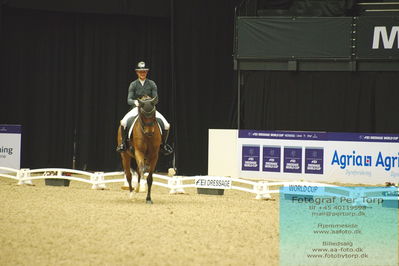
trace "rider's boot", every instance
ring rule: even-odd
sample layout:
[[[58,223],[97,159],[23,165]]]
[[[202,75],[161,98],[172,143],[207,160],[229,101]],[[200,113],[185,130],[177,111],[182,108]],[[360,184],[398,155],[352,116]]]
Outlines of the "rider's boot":
[[[160,148],[162,149],[160,150],[163,155],[169,155],[174,152],[173,151],[172,147],[166,143],[169,135],[169,130],[162,130],[162,142]]]
[[[117,146],[116,151],[119,152],[123,152],[127,150],[128,142],[128,130],[123,127],[125,126],[121,126],[121,130],[122,140],[121,144]]]

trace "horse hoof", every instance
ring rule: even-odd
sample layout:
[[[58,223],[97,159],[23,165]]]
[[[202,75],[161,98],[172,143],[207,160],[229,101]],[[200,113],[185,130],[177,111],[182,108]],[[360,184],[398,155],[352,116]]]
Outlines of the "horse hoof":
[[[129,198],[132,199],[134,196],[134,192],[130,192],[129,194]]]
[[[146,200],[146,203],[149,204],[153,204],[153,201],[151,200]]]

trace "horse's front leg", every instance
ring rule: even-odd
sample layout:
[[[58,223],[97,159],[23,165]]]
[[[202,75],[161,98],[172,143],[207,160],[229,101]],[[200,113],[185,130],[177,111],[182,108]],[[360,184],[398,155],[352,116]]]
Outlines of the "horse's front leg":
[[[153,176],[153,172],[151,171],[150,171],[147,178],[147,187],[148,185],[147,193],[146,202],[147,204],[151,204],[154,202],[151,199],[151,190],[153,179],[152,174]]]
[[[151,190],[153,179],[153,173],[155,170],[158,158],[158,153],[155,153],[155,155],[152,159],[151,157],[149,168],[149,173],[147,179],[147,183],[148,187],[147,194],[146,202],[150,204],[152,204],[153,203],[151,197]]]
[[[122,164],[127,181],[129,186],[130,196],[131,198],[132,196],[132,190],[133,192],[132,183],[132,177],[130,165],[131,161],[130,155],[129,157],[127,154],[122,153],[121,156],[122,160]]]
[[[141,178],[144,178],[144,155],[140,152],[136,150],[135,152],[135,156],[137,165],[137,169],[136,170],[138,177],[138,183],[136,187],[135,188],[135,192],[138,193],[140,189],[140,182]]]
[[[135,187],[135,192],[138,193],[139,193],[140,186],[141,174],[138,166],[136,170],[136,171],[138,179],[137,184]]]

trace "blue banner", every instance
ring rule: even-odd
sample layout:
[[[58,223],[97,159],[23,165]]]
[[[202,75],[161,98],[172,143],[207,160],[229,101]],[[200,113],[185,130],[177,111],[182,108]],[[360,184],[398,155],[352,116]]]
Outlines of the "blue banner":
[[[239,177],[264,178],[273,180],[296,181],[300,180],[322,182],[333,182],[382,185],[388,182],[399,183],[399,134],[359,133],[319,132],[284,131],[239,130],[237,142],[238,148],[238,160],[241,165]]]

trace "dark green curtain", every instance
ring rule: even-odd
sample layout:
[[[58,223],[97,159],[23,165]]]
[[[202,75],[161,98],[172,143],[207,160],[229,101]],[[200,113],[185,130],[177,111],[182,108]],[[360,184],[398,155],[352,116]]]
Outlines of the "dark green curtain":
[[[158,108],[172,124],[170,143],[176,147],[176,164],[179,174],[207,174],[208,128],[231,128],[230,114],[235,104],[236,91],[232,61],[232,47],[234,23],[234,1],[188,1],[176,0],[174,4],[173,26],[170,19],[140,16],[50,12],[8,8],[3,9],[3,47],[0,54],[4,59],[0,64],[0,97],[7,100],[0,108],[0,123],[23,124],[23,149],[22,166],[31,168],[42,167],[72,167],[72,155],[76,154],[76,167],[80,169],[99,170],[109,170],[120,169],[119,157],[115,150],[116,129],[120,119],[128,109],[126,101],[128,83],[135,78],[134,65],[141,59],[151,65],[150,78],[156,81],[159,89],[160,101]],[[160,160],[160,166],[171,167],[172,156]],[[174,32],[173,47],[171,47],[171,27]],[[175,74],[171,77],[171,68]]]
[[[177,148],[177,164],[178,172],[191,175],[200,174],[207,174],[208,156],[208,130],[214,128],[231,128],[230,116],[231,108],[234,104],[236,92],[234,77],[232,54],[233,48],[234,12],[235,1],[228,0],[212,1],[195,1],[175,0],[175,51],[176,81],[177,134],[176,138]]]
[[[2,28],[3,16],[3,0],[0,0],[0,51],[2,51],[2,34],[3,26]],[[0,55],[0,62],[2,58],[1,57],[1,52]]]
[[[395,99],[399,98],[399,92],[397,85],[399,81],[399,75],[395,72],[288,72],[266,71],[245,71],[244,76],[244,85],[242,89],[241,114],[241,124],[243,129],[276,130],[302,130],[340,132],[366,132],[389,133],[399,133],[399,125],[395,122],[399,109]]]
[[[3,0],[0,0],[0,39],[1,41],[1,37],[2,25],[2,14]]]
[[[136,78],[134,69],[137,62],[144,59],[151,67],[150,78],[155,80],[158,85],[161,102],[158,108],[168,118],[167,99],[170,88],[169,61],[170,42],[169,19],[120,15],[82,14],[36,11],[20,9],[4,8],[1,57],[0,96],[3,102],[0,106],[0,123],[23,124],[22,166],[31,168],[44,167],[71,167],[73,155],[76,154],[76,167],[80,169],[99,170],[112,170],[120,168],[119,155],[115,152],[116,138],[116,131],[119,121],[128,110],[126,101],[128,84]]]

